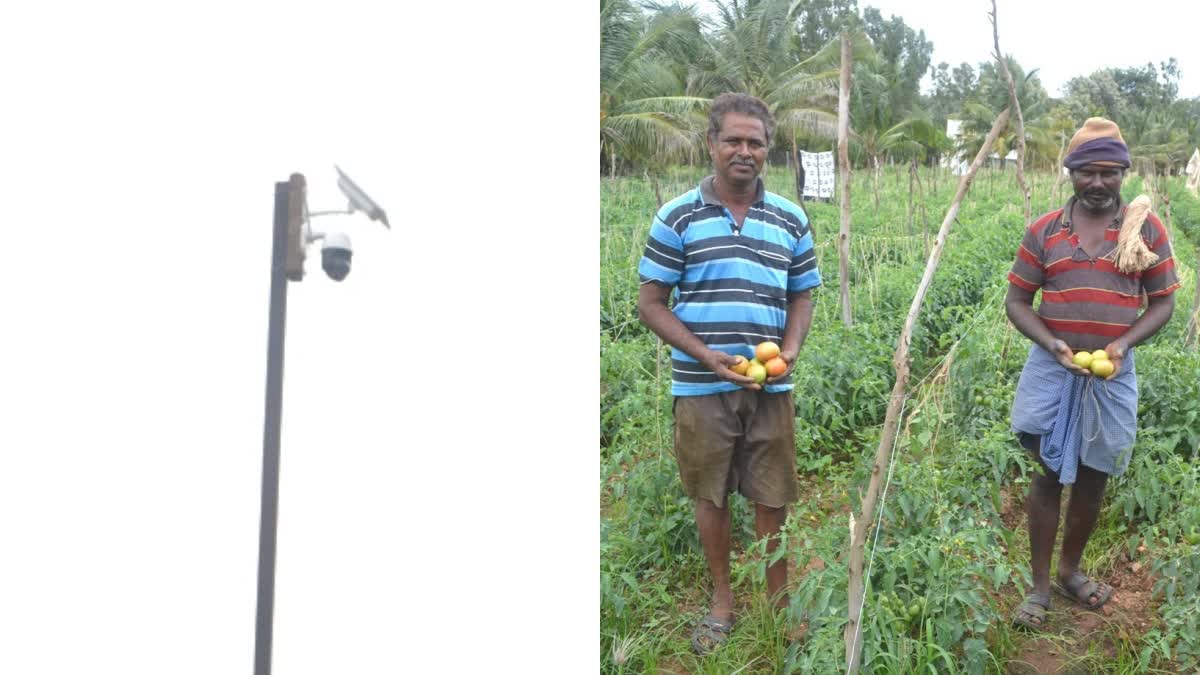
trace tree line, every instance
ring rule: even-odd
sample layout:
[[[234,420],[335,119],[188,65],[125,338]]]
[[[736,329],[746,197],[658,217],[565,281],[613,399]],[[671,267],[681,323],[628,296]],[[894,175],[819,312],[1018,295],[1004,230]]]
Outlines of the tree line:
[[[854,166],[876,168],[887,162],[930,163],[947,154],[976,155],[999,112],[1009,105],[1007,82],[996,61],[932,65],[933,43],[898,16],[884,17],[875,7],[858,8],[857,0],[717,0],[708,14],[691,4],[638,3],[631,0],[600,0],[600,170],[605,173],[656,170],[673,163],[703,164],[708,104],[719,93],[738,90],[765,100],[778,122],[772,149],[773,158],[799,148],[811,151],[832,149],[836,136],[840,36],[847,33],[853,46],[850,109],[850,156]],[[1139,172],[1178,174],[1200,142],[1200,98],[1179,98],[1180,69],[1174,57],[1155,65],[1103,69],[1069,79],[1059,99],[1049,95],[1034,69],[1007,58],[1023,115],[1027,169],[1054,171],[1069,138],[1088,116],[1104,116],[1119,124]],[[997,139],[993,149],[1002,158],[1018,144],[1012,124]],[[946,119],[962,120],[957,144],[945,135]],[[919,83],[928,73],[932,87],[923,93]]]

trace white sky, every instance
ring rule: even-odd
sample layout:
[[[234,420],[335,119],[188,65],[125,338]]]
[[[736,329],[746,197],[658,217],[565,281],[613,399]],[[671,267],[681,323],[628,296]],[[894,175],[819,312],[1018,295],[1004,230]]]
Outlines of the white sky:
[[[530,11],[570,30],[517,36],[495,30],[512,19],[511,9],[482,4],[451,17],[421,2],[389,15],[386,2],[169,4],[153,2],[5,3],[0,11],[0,256],[0,673],[249,674],[253,661],[260,482],[274,183],[299,170],[308,177],[312,210],[344,208],[332,165],[336,162],[389,213],[391,232],[360,215],[317,221],[320,228],[344,226],[355,242],[353,271],[341,285],[327,279],[312,248],[306,281],[289,285],[274,670],[278,675],[460,671],[519,659],[528,673],[543,663],[595,666],[598,607],[596,318],[595,60],[598,46],[595,12],[548,2]],[[571,108],[538,118],[545,77]],[[584,177],[571,191],[538,183],[551,167]],[[558,156],[558,138],[586,138],[578,155]],[[546,644],[526,643],[532,629]]]
[[[1052,0],[996,0],[1001,48],[1012,55],[1027,69],[1038,68],[1041,80],[1051,96],[1062,96],[1061,88],[1069,79],[1109,67],[1140,67],[1151,61],[1156,65],[1174,55],[1181,69],[1180,96],[1187,97],[1200,96],[1200,41],[1197,34],[1195,4],[1170,0],[1140,0],[1134,3],[1105,0],[1077,3]],[[859,7],[875,6],[886,18],[897,14],[915,29],[923,29],[934,46],[932,66],[944,60],[954,67],[965,61],[974,66],[991,59],[993,36],[989,16],[991,0],[859,0]]]

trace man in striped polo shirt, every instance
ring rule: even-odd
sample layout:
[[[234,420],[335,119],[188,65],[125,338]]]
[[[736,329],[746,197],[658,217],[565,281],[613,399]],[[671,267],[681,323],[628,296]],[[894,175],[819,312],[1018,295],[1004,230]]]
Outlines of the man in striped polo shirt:
[[[1051,589],[1088,609],[1098,609],[1110,599],[1112,586],[1090,578],[1079,569],[1083,552],[1096,522],[1108,475],[1121,475],[1128,464],[1136,432],[1137,386],[1133,347],[1154,335],[1170,318],[1179,284],[1166,229],[1152,212],[1137,231],[1126,228],[1130,242],[1119,241],[1127,205],[1121,202],[1120,188],[1131,157],[1115,122],[1091,117],[1073,137],[1063,164],[1069,171],[1075,193],[1062,208],[1042,216],[1027,228],[1010,272],[1006,311],[1014,326],[1034,343],[1019,380],[1012,411],[1012,427],[1022,445],[1036,455],[1043,473],[1033,478],[1027,502],[1034,587],[1014,615],[1014,622],[1039,631],[1044,625]],[[1056,579],[1051,583],[1049,569],[1059,518],[1062,485],[1073,485]],[[1104,350],[1116,368],[1103,380],[1072,362],[1074,352]],[[1156,259],[1140,270],[1122,272],[1118,265],[1118,248],[1127,244],[1143,245]],[[1040,289],[1043,297],[1036,313],[1032,307],[1034,295]],[[1146,310],[1138,315],[1145,296]]]
[[[761,177],[775,123],[763,101],[743,94],[723,94],[712,102],[707,140],[715,171],[695,188],[662,206],[654,218],[640,265],[639,315],[643,323],[672,347],[672,393],[674,397],[675,451],[684,489],[695,502],[695,518],[715,588],[710,611],[693,632],[692,646],[703,654],[724,642],[734,622],[729,573],[730,523],[727,495],[736,490],[754,503],[757,535],[768,537],[768,551],[775,551],[788,504],[798,499],[791,372],[813,317],[810,290],[821,283],[806,213],[790,201],[765,190]],[[753,359],[755,346],[765,341],[778,343],[787,370],[761,384],[730,369],[740,356]],[[787,607],[785,559],[767,568],[767,593],[777,607]],[[675,304],[667,307],[673,290]]]

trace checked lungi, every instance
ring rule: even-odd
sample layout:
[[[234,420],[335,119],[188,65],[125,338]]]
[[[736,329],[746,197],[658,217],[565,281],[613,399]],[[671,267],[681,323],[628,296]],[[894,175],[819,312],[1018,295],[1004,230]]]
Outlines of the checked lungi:
[[[1063,367],[1051,353],[1034,343],[1019,379],[1012,410],[1011,431],[1041,436],[1040,453],[1043,462],[1059,475],[1061,485],[1070,485],[1075,482],[1079,464],[1112,475],[1121,475],[1128,466],[1136,434],[1136,419],[1138,392],[1133,349],[1128,350],[1119,373],[1111,379],[1077,375]]]

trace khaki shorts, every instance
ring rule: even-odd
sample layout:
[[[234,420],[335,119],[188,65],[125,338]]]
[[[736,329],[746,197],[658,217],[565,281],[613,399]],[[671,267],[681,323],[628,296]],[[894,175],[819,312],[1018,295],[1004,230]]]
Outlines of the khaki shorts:
[[[774,508],[796,501],[799,492],[795,466],[794,422],[795,412],[792,392],[771,393],[741,389],[735,391],[707,395],[674,397],[675,451],[685,492],[693,499],[705,498],[724,508],[727,494],[736,490],[752,502]]]

